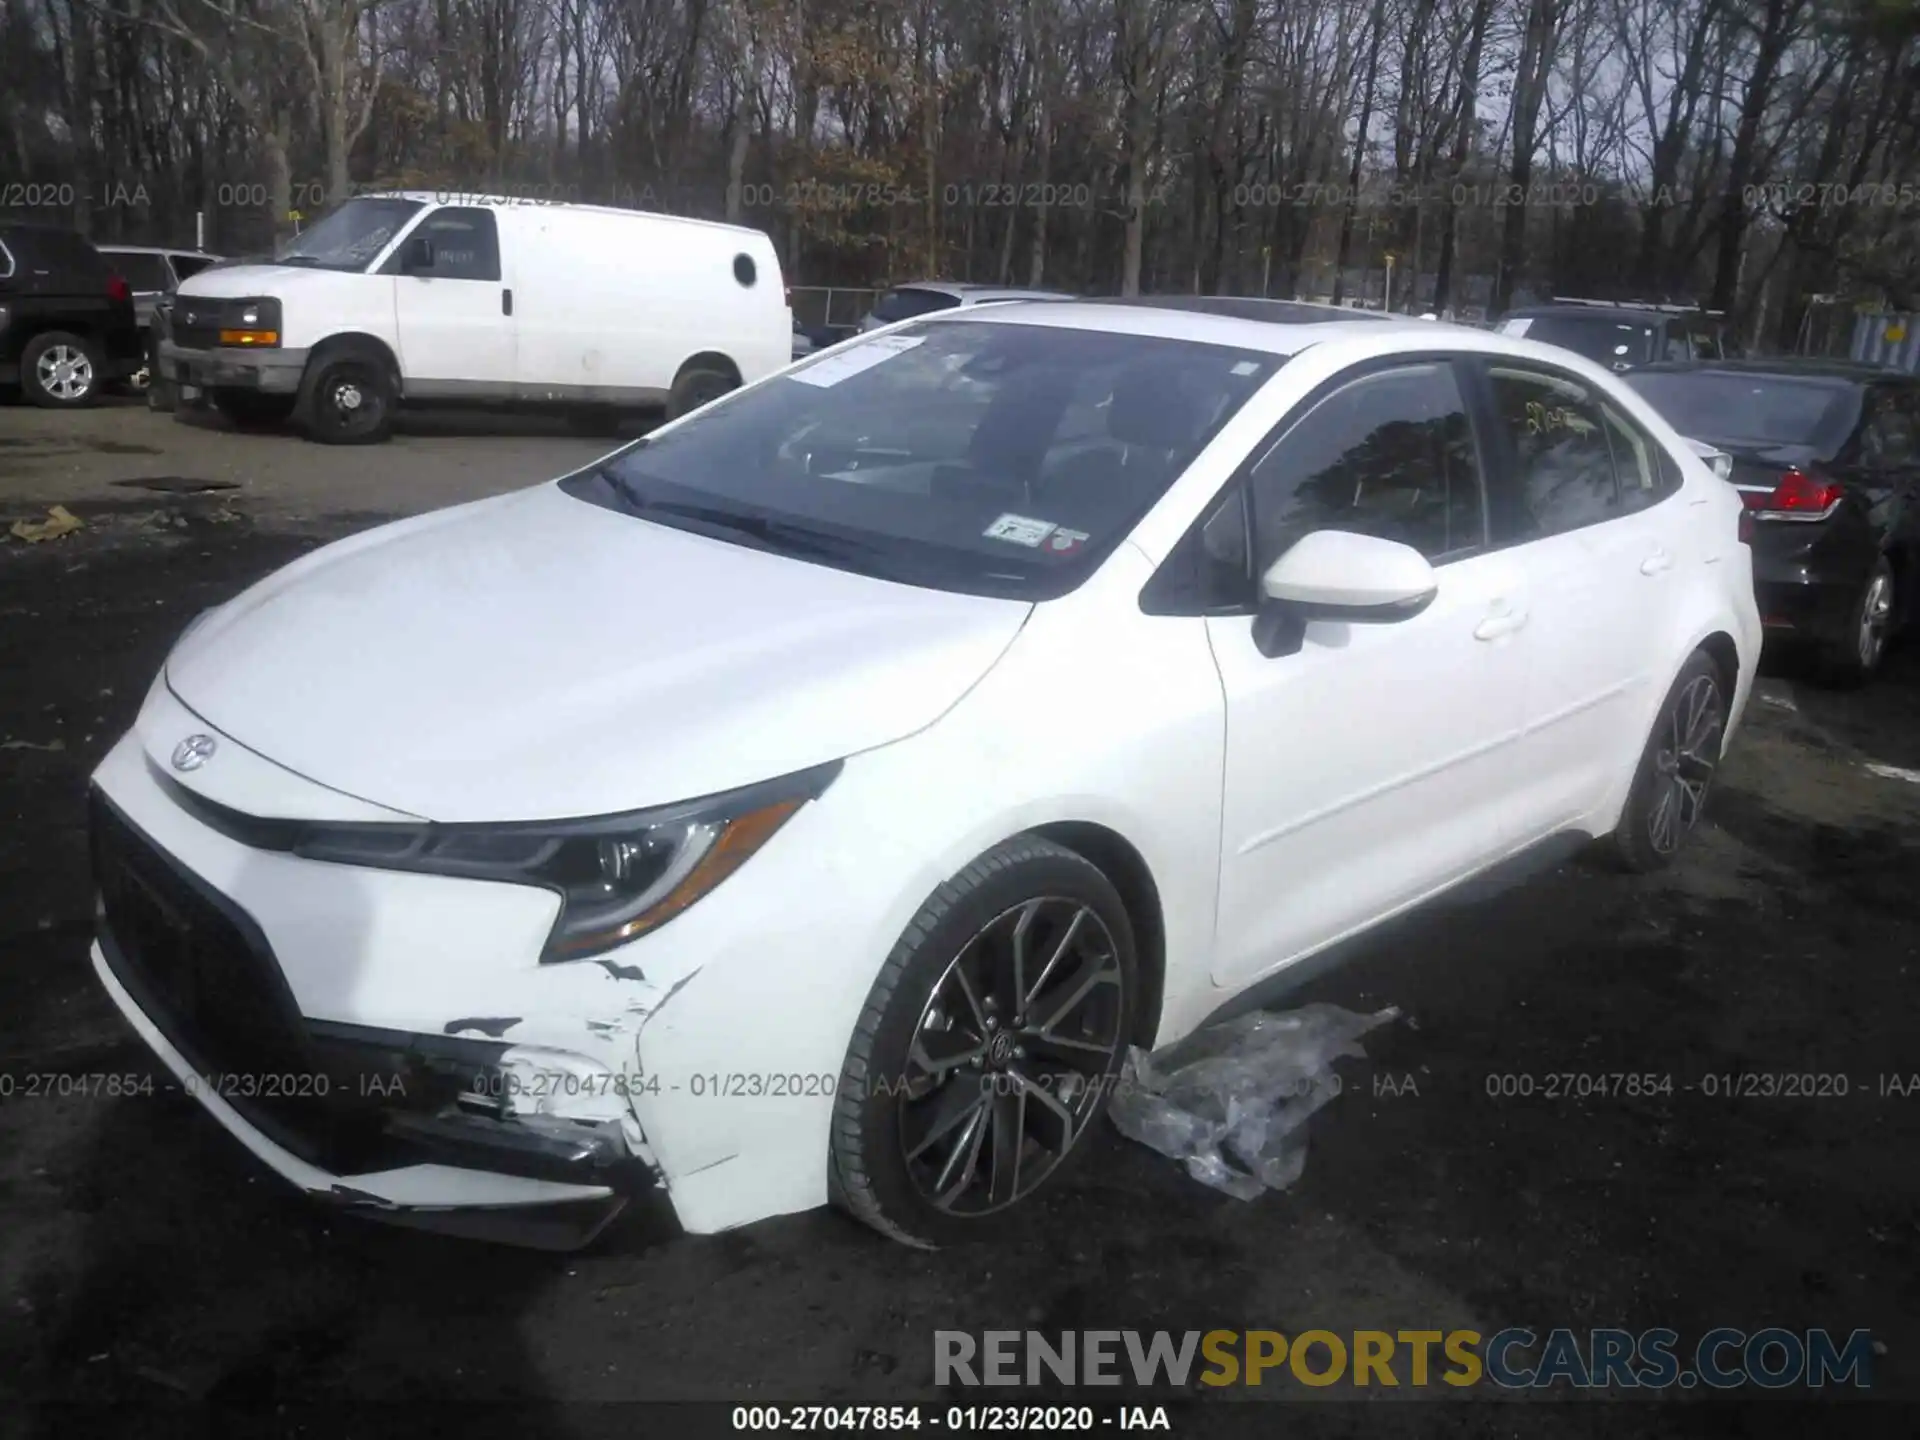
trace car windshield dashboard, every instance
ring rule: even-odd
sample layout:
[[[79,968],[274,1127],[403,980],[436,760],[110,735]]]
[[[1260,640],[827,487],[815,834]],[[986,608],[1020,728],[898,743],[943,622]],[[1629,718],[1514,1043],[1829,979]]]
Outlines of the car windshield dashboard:
[[[1075,588],[1128,533],[1222,426],[1283,363],[1285,356],[1185,340],[1051,326],[945,319],[843,345],[640,442],[561,484],[578,498],[660,523],[904,583],[969,593],[1035,600],[1057,597]]]

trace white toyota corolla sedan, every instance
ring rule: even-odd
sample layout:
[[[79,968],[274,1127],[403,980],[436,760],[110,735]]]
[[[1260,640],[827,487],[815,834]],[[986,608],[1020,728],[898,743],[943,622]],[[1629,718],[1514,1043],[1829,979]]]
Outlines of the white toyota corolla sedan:
[[[1303,960],[1546,840],[1600,836],[1629,868],[1661,866],[1689,834],[1747,699],[1761,638],[1738,495],[1637,395],[1571,352],[1456,326],[1292,306],[1075,303],[976,308],[888,327],[736,392],[561,480],[374,529],[306,556],[193,622],[94,782],[99,980],[158,1057],[252,1153],[312,1195],[386,1219],[543,1245],[583,1244],[629,1201],[699,1234],[833,1201],[898,1240],[933,1245],[976,1233],[1049,1182],[1088,1144],[1130,1045],[1166,1046],[1227,1007],[1272,995]]]

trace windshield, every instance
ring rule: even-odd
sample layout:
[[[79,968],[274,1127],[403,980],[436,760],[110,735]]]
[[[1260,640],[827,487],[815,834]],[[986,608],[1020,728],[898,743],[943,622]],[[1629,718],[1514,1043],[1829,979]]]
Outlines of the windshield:
[[[957,296],[941,291],[911,287],[901,287],[886,293],[876,304],[871,313],[877,320],[889,323],[917,317],[958,306],[960,302]]]
[[[1536,315],[1511,318],[1501,323],[1501,332],[1565,348],[1603,364],[1642,364],[1652,359],[1654,333],[1651,325],[1624,323],[1600,317],[1557,315]]]
[[[276,253],[276,263],[349,271],[364,271],[398,232],[423,206],[420,201],[386,198],[360,198],[347,201],[287,243]]]
[[[1817,448],[1843,427],[1854,398],[1853,387],[1844,382],[1708,371],[1640,372],[1624,378],[1680,432],[1694,438],[1760,445],[1803,445]]]
[[[1045,326],[941,320],[837,347],[625,451],[563,485],[571,494],[668,524],[910,584],[1035,600],[1066,594],[1118,544],[1220,427],[1283,362],[1280,356],[1181,340]]]

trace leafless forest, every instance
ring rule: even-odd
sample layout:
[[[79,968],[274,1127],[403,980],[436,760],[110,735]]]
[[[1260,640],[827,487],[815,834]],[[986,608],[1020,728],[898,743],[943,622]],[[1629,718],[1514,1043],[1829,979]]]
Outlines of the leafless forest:
[[[774,233],[796,285],[872,285],[922,274],[1045,283],[1098,293],[1174,290],[1379,297],[1394,264],[1393,306],[1497,311],[1519,293],[1698,300],[1736,312],[1754,340],[1790,345],[1822,315],[1866,301],[1909,307],[1920,289],[1920,0],[1034,0],[1000,9],[960,0],[0,0],[0,210],[77,223],[100,240],[190,242],[201,214],[209,247],[245,253],[353,191],[396,184],[630,205],[741,220]]]

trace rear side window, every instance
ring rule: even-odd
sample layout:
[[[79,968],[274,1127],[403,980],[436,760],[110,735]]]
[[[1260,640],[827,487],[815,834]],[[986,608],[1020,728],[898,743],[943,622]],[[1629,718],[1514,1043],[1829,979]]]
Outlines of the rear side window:
[[[1480,466],[1465,406],[1451,365],[1436,363],[1399,367],[1352,381],[1316,404],[1256,465],[1250,475],[1257,569],[1264,570],[1308,533],[1323,529],[1357,532],[1409,545],[1433,561],[1454,558],[1484,546],[1486,535]]]
[[[888,323],[917,317],[960,305],[958,297],[944,292],[914,287],[900,287],[889,292],[876,303],[872,313],[877,318]]]
[[[1494,364],[1487,369],[1500,437],[1511,457],[1513,487],[1495,507],[1495,539],[1501,542],[1534,540],[1607,521],[1624,513],[1615,467],[1614,443],[1603,406],[1584,384],[1561,377]]]
[[[26,271],[47,271],[55,278],[80,278],[104,284],[109,271],[107,263],[98,250],[78,232],[43,226],[23,225],[9,232],[6,240],[19,268]]]

